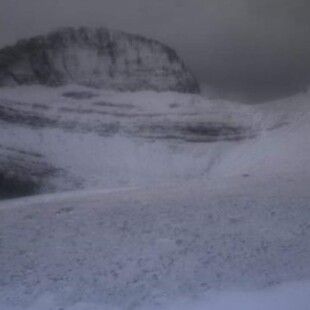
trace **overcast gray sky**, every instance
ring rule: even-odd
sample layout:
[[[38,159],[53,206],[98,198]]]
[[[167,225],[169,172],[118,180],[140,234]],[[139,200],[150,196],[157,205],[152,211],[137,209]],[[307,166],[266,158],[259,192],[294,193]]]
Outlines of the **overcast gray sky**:
[[[310,79],[310,0],[86,0],[0,0],[0,46],[13,43],[18,39],[46,32],[58,26],[106,26],[155,38],[173,47],[203,84],[208,85],[210,89],[224,95],[255,99],[280,95],[306,88]]]

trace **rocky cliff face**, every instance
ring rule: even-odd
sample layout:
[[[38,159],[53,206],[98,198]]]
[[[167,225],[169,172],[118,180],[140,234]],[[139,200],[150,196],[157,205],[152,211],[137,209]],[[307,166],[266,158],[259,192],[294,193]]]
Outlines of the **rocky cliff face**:
[[[19,42],[13,46],[5,48],[0,51],[0,86],[6,86],[39,84],[51,86],[57,86],[69,84],[75,84],[99,88],[131,91],[148,89],[160,91],[173,91],[189,93],[196,93],[200,91],[197,81],[187,70],[175,52],[161,43],[138,36],[116,31],[112,31],[105,28],[93,29],[83,27],[78,29],[66,28],[55,31],[45,36],[39,36]]]

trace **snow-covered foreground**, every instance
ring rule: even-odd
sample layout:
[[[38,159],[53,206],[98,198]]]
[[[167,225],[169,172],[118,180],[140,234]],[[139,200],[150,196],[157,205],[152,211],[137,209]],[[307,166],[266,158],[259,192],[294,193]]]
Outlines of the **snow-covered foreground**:
[[[148,189],[124,189],[123,191],[74,193],[61,196],[53,195],[3,202],[0,207],[1,219],[0,225],[1,241],[1,288],[0,301],[1,309],[32,309],[207,309],[213,310],[236,309],[291,309],[306,310],[309,305],[310,255],[309,231],[310,214],[309,209],[310,195],[308,191],[309,178],[302,178],[292,175],[282,175],[268,178],[236,177],[219,182],[193,182],[167,187]]]
[[[305,310],[309,310],[310,294],[310,283],[291,283],[284,285],[278,286],[268,290],[240,292],[241,291],[217,292],[213,291],[205,295],[204,298],[191,300],[185,298],[172,301],[158,307],[150,305],[143,309],[153,310],[157,309],[168,310],[251,310],[293,310],[291,309]],[[118,310],[119,308],[109,305],[103,303],[100,305],[93,303],[78,302],[75,304],[65,308],[59,308],[59,303],[56,296],[51,294],[46,294],[39,297],[34,304],[26,308],[22,307],[7,308],[5,309],[42,310],[67,309],[70,310]]]
[[[74,175],[86,190],[18,199],[0,202],[0,309],[11,310],[95,310],[126,309],[263,310],[308,310],[310,302],[310,142],[310,118],[309,93],[263,106],[249,107],[211,102],[195,97],[178,96],[174,94],[111,94],[105,108],[137,110],[134,114],[112,111],[105,118],[82,108],[90,102],[78,101],[79,118],[71,112],[55,127],[53,119],[59,118],[73,101],[58,102],[59,94],[51,89],[48,101],[55,104],[52,109],[40,114],[50,126],[37,124],[38,128],[33,128],[15,111],[8,110],[7,119],[0,123],[6,134],[0,137],[6,151],[16,152],[21,149],[23,156],[40,153],[38,158],[63,169],[70,177],[62,177],[60,181],[72,180]],[[20,88],[21,94],[4,89],[1,95],[16,103],[21,96],[28,103],[22,109],[34,109],[48,90],[42,89],[30,95]],[[121,122],[120,130],[103,138],[99,129],[101,122]],[[67,127],[70,116],[75,125],[89,122],[93,125],[84,132]],[[201,127],[205,121],[214,124],[230,124],[224,131]],[[210,132],[221,138],[210,141]],[[198,124],[194,131],[188,124]]]

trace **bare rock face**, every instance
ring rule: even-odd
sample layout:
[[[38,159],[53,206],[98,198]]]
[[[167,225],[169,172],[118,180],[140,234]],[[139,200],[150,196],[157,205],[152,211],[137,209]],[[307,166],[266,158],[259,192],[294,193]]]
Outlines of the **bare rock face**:
[[[19,41],[16,45],[0,50],[0,86],[9,86],[39,84],[50,86],[59,86],[69,84],[75,84],[93,87],[126,91],[144,90],[173,91],[188,93],[199,93],[198,83],[185,67],[183,63],[172,49],[156,41],[125,33],[104,28],[93,29],[82,27],[77,29],[69,28],[63,28],[43,36],[34,37],[30,39]]]

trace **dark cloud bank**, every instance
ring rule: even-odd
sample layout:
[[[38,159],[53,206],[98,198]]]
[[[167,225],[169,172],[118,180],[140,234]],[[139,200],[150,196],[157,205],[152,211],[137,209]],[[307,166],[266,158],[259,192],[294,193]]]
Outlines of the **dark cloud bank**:
[[[175,48],[210,94],[253,102],[287,95],[307,89],[310,81],[310,0],[155,0],[0,0],[0,45],[4,46],[24,37],[46,32],[56,27],[73,25],[106,26],[140,34],[155,38]]]

